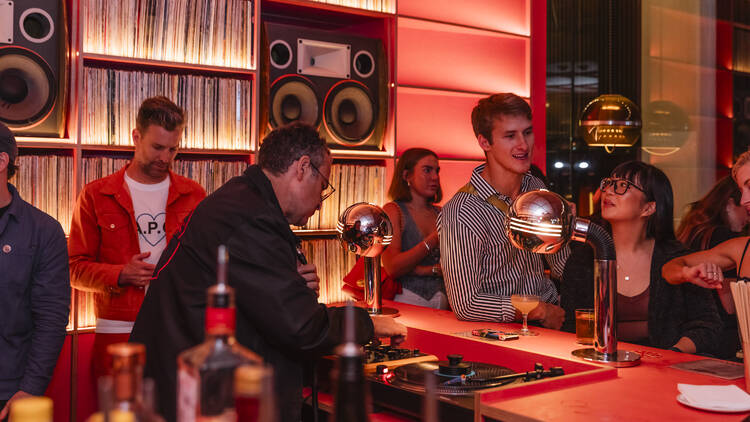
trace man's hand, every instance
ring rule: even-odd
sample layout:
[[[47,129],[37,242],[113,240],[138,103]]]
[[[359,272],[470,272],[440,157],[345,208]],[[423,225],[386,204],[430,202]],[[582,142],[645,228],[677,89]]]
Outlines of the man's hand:
[[[722,269],[716,264],[710,262],[706,262],[693,266],[687,266],[682,268],[682,276],[684,280],[704,288],[719,289],[722,287],[723,275]]]
[[[565,319],[565,311],[560,307],[551,303],[540,302],[538,306],[531,311],[528,316],[528,320],[539,320],[543,327],[553,329],[560,329]]]
[[[391,344],[397,345],[404,341],[407,335],[407,327],[398,322],[394,318],[386,316],[371,316],[374,328],[374,333],[376,337],[391,337]]]
[[[10,407],[13,401],[24,398],[33,396],[32,395],[23,391],[19,390],[9,399],[4,407],[0,411],[0,420],[4,420],[8,415]]]
[[[135,254],[131,259],[122,269],[118,278],[118,285],[121,286],[132,285],[138,287],[145,287],[149,283],[155,268],[155,265],[147,263],[143,261],[150,256],[151,252],[144,252],[146,253]]]
[[[320,286],[319,279],[318,275],[316,271],[316,266],[313,264],[307,264],[303,265],[299,262],[297,268],[299,274],[304,278],[307,284],[307,287],[314,291],[318,296]]]

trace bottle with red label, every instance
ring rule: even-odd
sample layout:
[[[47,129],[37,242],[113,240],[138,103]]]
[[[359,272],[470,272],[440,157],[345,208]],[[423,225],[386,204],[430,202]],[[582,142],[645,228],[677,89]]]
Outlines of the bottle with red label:
[[[234,383],[235,369],[241,365],[262,365],[262,359],[256,354],[242,346],[235,339],[235,319],[234,292],[227,282],[228,253],[225,246],[221,245],[218,252],[217,275],[217,284],[207,289],[207,303],[205,319],[206,338],[204,343],[182,352],[178,357],[177,415],[179,422],[208,421],[227,422],[234,422],[238,419],[235,410]]]

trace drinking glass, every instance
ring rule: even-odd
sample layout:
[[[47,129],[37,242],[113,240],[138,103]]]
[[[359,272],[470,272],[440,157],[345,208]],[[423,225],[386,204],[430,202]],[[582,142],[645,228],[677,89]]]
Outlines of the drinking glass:
[[[517,334],[525,336],[534,336],[539,335],[539,333],[531,331],[528,328],[527,322],[528,314],[539,304],[540,296],[525,294],[516,294],[511,296],[511,304],[522,313],[523,319],[523,325],[521,330]]]
[[[594,338],[594,309],[575,309],[576,325],[576,339],[577,343],[585,345],[592,345]]]

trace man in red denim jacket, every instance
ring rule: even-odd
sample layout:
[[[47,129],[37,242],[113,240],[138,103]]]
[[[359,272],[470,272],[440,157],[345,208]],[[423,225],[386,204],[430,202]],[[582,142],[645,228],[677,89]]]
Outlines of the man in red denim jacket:
[[[108,373],[109,363],[106,348],[109,344],[127,341],[152,276],[154,267],[166,245],[183,220],[206,195],[204,189],[194,181],[173,173],[170,168],[178,149],[184,127],[184,114],[181,108],[165,97],[153,97],[145,100],[138,111],[136,126],[132,133],[135,150],[133,159],[126,167],[115,173],[86,185],[79,197],[72,221],[68,243],[71,283],[77,289],[94,293],[97,324],[94,346],[93,373],[96,378]]]

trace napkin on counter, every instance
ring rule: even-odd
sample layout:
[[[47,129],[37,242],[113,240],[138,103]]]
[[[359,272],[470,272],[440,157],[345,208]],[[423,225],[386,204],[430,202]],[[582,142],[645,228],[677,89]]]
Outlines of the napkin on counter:
[[[724,409],[728,411],[734,411],[750,408],[750,395],[735,385],[700,385],[678,384],[678,389],[685,399],[691,403],[697,405],[704,407],[712,407],[718,409]]]

